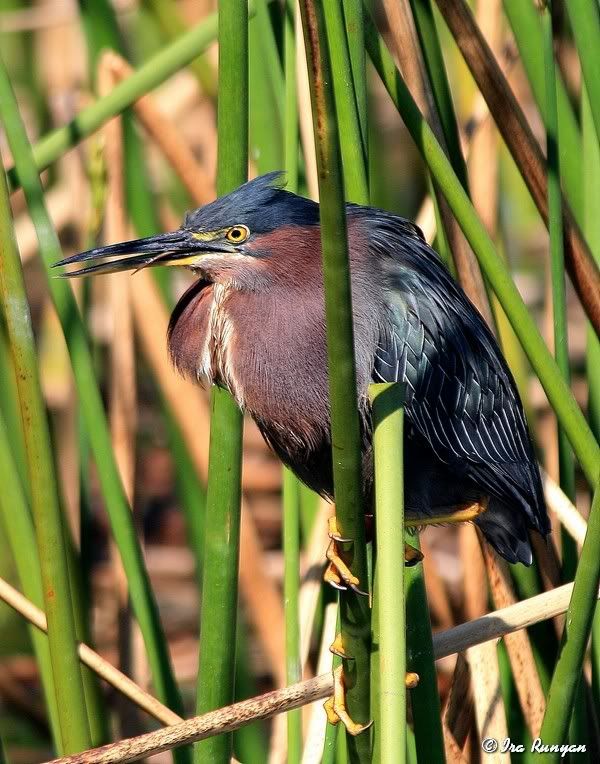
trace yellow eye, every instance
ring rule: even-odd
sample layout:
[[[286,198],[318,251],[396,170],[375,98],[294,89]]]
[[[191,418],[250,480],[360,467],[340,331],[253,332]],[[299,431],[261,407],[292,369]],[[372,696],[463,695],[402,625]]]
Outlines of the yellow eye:
[[[231,243],[238,244],[243,242],[249,237],[250,233],[249,229],[244,225],[237,225],[232,227],[226,232],[226,237]]]

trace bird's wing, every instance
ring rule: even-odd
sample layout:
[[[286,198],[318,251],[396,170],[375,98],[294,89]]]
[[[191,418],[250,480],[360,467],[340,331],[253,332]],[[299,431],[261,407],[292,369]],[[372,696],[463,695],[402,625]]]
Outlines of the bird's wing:
[[[447,272],[434,252],[423,242],[412,239],[401,244],[402,251],[388,259],[385,290],[385,320],[381,328],[373,372],[374,381],[404,381],[407,387],[406,415],[411,424],[428,442],[439,458],[445,463],[466,462],[468,475],[494,495],[530,506],[536,516],[540,511],[539,479],[523,411],[514,382],[493,337],[481,317]]]

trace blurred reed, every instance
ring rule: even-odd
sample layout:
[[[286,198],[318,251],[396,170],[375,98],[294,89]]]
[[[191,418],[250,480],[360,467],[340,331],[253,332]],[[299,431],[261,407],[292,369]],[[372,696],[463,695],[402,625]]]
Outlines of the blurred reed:
[[[2,105],[1,115],[12,146],[15,163],[19,168],[31,215],[37,230],[39,245],[48,285],[56,310],[62,325],[70,355],[82,412],[95,459],[114,536],[127,576],[132,605],[143,635],[154,680],[160,698],[176,710],[180,709],[180,698],[172,673],[166,644],[128,503],[123,490],[111,444],[109,430],[94,369],[86,332],[70,286],[65,282],[51,277],[50,268],[61,256],[60,242],[49,220],[43,199],[43,192],[24,127],[20,119],[16,102],[7,90]]]
[[[241,506],[242,414],[229,392],[213,384],[211,392],[211,427],[204,538],[203,586],[200,619],[200,649],[196,707],[199,714],[228,704],[234,701]],[[248,151],[248,10],[246,0],[219,0],[219,66],[217,194],[226,194],[247,179]],[[227,764],[232,754],[232,737],[224,735],[195,746],[194,757],[196,763]]]
[[[2,171],[0,179],[0,236],[3,256],[0,261],[0,297],[13,359],[19,404],[22,414],[32,511],[34,519],[45,609],[47,614],[50,654],[61,738],[55,741],[57,747],[67,753],[76,751],[91,745],[83,684],[76,653],[75,617],[73,611],[63,522],[49,432],[39,378],[33,332],[21,264],[14,236],[6,175]],[[4,63],[0,61],[0,90],[5,108],[2,113],[5,129],[9,130],[10,118],[18,131],[19,111],[10,112],[14,97]],[[12,144],[15,158],[29,147]]]

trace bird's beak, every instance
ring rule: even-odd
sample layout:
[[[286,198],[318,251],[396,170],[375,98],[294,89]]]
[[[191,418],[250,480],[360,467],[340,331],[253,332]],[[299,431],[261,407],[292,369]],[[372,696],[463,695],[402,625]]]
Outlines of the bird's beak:
[[[93,249],[64,259],[54,264],[54,267],[91,262],[91,264],[73,271],[64,272],[59,276],[67,278],[91,274],[103,274],[140,269],[157,265],[171,266],[176,265],[191,265],[204,255],[219,253],[228,254],[236,252],[235,248],[217,234],[208,233],[204,234],[195,233],[184,229],[180,229],[176,231]],[[104,262],[92,262],[103,259]]]

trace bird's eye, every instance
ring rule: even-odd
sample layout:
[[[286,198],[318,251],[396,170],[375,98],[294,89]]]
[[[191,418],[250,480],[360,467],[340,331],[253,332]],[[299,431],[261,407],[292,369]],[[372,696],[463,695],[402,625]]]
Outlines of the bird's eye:
[[[231,242],[237,244],[244,242],[248,237],[250,233],[249,229],[244,225],[237,225],[232,227],[228,230],[226,234],[226,238]]]

